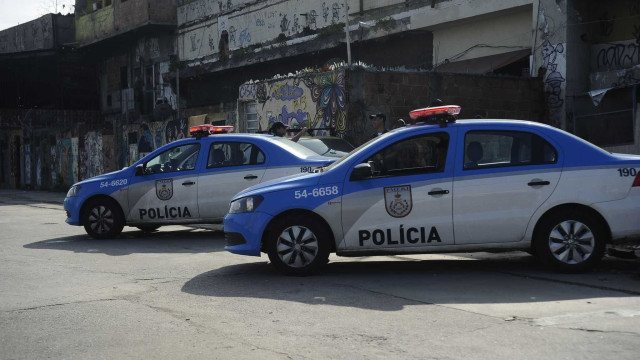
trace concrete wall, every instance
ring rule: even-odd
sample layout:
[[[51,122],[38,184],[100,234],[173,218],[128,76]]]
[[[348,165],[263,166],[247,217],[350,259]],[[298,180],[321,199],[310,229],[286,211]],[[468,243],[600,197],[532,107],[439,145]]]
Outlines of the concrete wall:
[[[589,25],[584,32],[584,42],[591,44],[589,61],[591,74],[590,79],[590,86],[591,90],[636,84],[640,82],[640,70],[634,67],[640,64],[640,34],[637,30],[640,26],[638,19],[640,15],[640,5],[634,2],[626,2],[618,1],[605,4],[597,3],[591,9],[591,18],[600,19],[597,23]]]
[[[221,14],[217,7],[209,1],[204,0],[179,7],[179,27],[178,42],[180,58],[187,61],[217,55],[220,51],[221,34],[227,31],[230,51],[254,45],[258,45],[273,41],[283,34],[288,37],[302,34],[305,27],[315,30],[323,28],[335,23],[344,23],[346,11],[344,1],[323,2],[308,0],[292,0],[286,1],[272,0],[250,4],[245,6],[243,1],[232,2],[231,12],[225,12]],[[359,0],[349,0],[350,7],[354,9]]]
[[[462,107],[460,118],[473,118],[479,115],[485,118],[498,118],[527,120],[543,122],[545,111],[544,99],[541,95],[542,84],[539,78],[528,78],[459,74],[445,74],[433,72],[383,72],[358,70],[348,72],[348,114],[345,138],[356,144],[366,141],[373,132],[367,115],[380,112],[387,114],[387,128],[394,128],[400,118],[407,123],[411,122],[408,115],[411,110],[428,106],[435,99],[439,98],[447,104],[456,104]]]
[[[113,0],[110,5],[101,8],[94,11],[88,6],[82,9],[77,8],[76,15],[76,38],[79,43],[90,43],[110,36],[119,33],[134,29],[142,25],[153,24],[176,24],[178,0],[130,0],[123,2],[119,0]],[[76,6],[81,2],[78,0]]]
[[[486,118],[500,118],[529,120],[541,122],[545,120],[544,99],[541,95],[543,85],[539,78],[526,78],[455,74],[445,74],[433,72],[391,72],[357,68],[349,70],[339,69],[331,72],[313,73],[302,73],[296,76],[245,84],[239,88],[239,109],[248,101],[256,101],[261,130],[267,130],[274,121],[281,121],[293,127],[299,124],[312,128],[332,128],[334,133],[357,146],[368,140],[373,132],[368,115],[381,112],[387,115],[387,128],[394,128],[400,118],[410,123],[408,115],[411,110],[428,106],[433,99],[440,98],[448,104],[456,104],[462,106],[461,118],[473,118],[479,115]],[[329,134],[328,130],[318,134]]]
[[[52,50],[62,44],[74,42],[74,33],[73,16],[69,15],[51,14],[47,14],[35,20],[0,31],[0,54],[6,54],[35,51]]]
[[[433,45],[434,67],[445,62],[452,62],[477,58],[531,48],[532,11],[530,7],[525,7],[516,8],[513,12],[498,13],[492,18],[480,17],[471,19],[467,22],[438,26],[433,29]]]
[[[534,5],[535,26],[534,31],[534,59],[531,70],[533,75],[542,77],[545,86],[544,90],[549,113],[549,124],[566,130],[566,101],[567,63],[567,5],[566,0],[557,1],[553,0],[542,0]]]
[[[113,12],[114,12],[113,6],[109,6],[87,14],[76,13],[76,41],[81,44],[86,43],[90,43],[113,34],[116,30],[115,28]]]

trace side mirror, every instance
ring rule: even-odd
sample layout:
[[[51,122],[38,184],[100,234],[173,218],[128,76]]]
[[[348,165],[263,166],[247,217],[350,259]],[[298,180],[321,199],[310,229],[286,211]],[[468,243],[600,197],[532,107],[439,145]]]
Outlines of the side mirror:
[[[141,176],[145,174],[145,168],[144,164],[140,164],[136,166],[135,171],[135,176]]]
[[[350,181],[357,181],[371,178],[373,174],[371,166],[369,163],[361,163],[357,165],[356,165],[353,170],[350,177]]]

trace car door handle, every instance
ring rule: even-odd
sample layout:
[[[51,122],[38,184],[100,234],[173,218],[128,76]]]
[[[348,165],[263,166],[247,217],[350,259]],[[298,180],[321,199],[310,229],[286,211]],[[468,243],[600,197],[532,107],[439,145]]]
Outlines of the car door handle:
[[[438,195],[449,194],[449,190],[433,190],[428,192],[428,195]]]
[[[196,183],[193,181],[186,181],[181,184],[184,186],[188,186],[193,185]]]
[[[537,186],[548,185],[551,183],[548,181],[532,181],[528,183],[528,186]]]
[[[247,175],[243,178],[246,180],[252,180],[258,178],[258,176],[254,175]]]

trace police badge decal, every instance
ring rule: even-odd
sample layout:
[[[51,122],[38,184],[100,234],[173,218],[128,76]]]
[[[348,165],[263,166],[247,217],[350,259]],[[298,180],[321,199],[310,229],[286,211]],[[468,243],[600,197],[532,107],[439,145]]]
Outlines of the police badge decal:
[[[156,191],[157,197],[161,200],[168,200],[172,198],[173,192],[173,188],[172,179],[163,179],[159,180],[156,180]]]
[[[412,211],[412,206],[411,185],[401,185],[403,186],[384,187],[385,209],[390,216],[398,218],[407,216]]]

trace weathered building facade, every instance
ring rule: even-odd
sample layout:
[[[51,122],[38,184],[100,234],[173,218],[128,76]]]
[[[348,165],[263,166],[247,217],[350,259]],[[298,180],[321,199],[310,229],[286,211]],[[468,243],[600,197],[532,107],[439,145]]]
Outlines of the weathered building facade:
[[[102,122],[96,101],[98,92],[94,68],[72,49],[75,36],[74,18],[70,15],[48,14],[37,19],[0,32],[0,187],[19,188],[30,188],[65,189],[70,182],[77,181],[79,172],[78,129],[86,124],[98,124]]]
[[[436,97],[463,106],[462,117],[502,117],[546,122],[569,131],[612,151],[640,153],[640,125],[637,119],[638,52],[636,27],[640,26],[640,8],[635,1],[619,0],[603,3],[593,0],[497,0],[480,2],[471,0],[224,0],[77,0],[75,17],[54,24],[55,14],[0,32],[0,62],[3,70],[0,113],[2,157],[0,184],[6,187],[64,188],[75,181],[125,166],[160,146],[186,135],[188,126],[205,122],[235,125],[239,132],[265,131],[274,120],[326,129],[357,144],[368,136],[368,113],[386,112],[390,127],[414,108],[426,106]],[[51,61],[44,53],[65,54]]]
[[[164,75],[170,71],[171,63],[176,61],[175,35],[178,0],[77,0],[76,5],[76,39],[78,48],[88,60],[95,62],[98,72],[100,109],[105,125],[102,129],[95,129],[94,137],[113,144],[112,156],[95,160],[111,167],[118,168],[129,165],[143,155],[185,133],[186,129],[176,120],[177,96]],[[93,176],[97,174],[89,173],[85,176]]]

